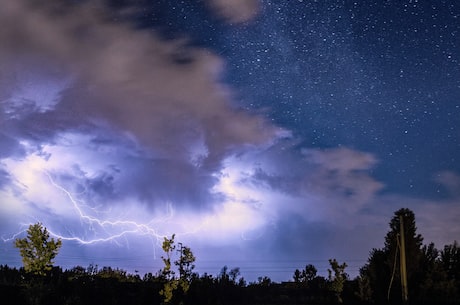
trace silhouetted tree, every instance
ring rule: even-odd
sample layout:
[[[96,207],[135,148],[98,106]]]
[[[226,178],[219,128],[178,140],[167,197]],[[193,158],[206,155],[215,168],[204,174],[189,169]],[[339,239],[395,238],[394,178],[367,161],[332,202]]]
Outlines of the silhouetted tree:
[[[355,295],[359,298],[358,299],[364,302],[370,302],[372,299],[372,291],[373,293],[371,286],[370,279],[368,276],[362,275],[370,273],[368,271],[369,265],[366,265],[360,269],[360,273],[357,278],[357,285],[358,283],[357,291],[355,291]]]
[[[404,208],[395,212],[395,214],[390,223],[390,229],[385,238],[385,242],[384,251],[388,254],[386,258],[386,263],[394,275],[394,279],[391,284],[390,291],[390,299],[400,299],[402,294],[400,285],[401,277],[400,272],[396,272],[400,269],[400,256],[401,246],[399,241],[400,239],[400,216],[402,216],[404,226],[405,240],[405,247],[407,278],[408,283],[409,297],[418,295],[420,285],[423,280],[424,273],[423,266],[423,260],[424,254],[422,248],[423,242],[423,238],[417,231],[415,216],[411,210]],[[395,292],[392,296],[391,292]]]
[[[237,283],[237,279],[240,274],[241,274],[240,269],[239,267],[234,267],[236,268],[232,268],[229,273],[229,277],[230,281],[236,284]]]
[[[362,299],[367,299],[370,292],[374,301],[381,304],[385,303],[389,301],[396,302],[402,302],[402,297],[400,267],[400,256],[401,252],[400,237],[400,216],[402,217],[404,227],[406,258],[406,264],[409,298],[416,302],[422,295],[428,291],[429,286],[433,283],[432,278],[438,277],[440,280],[443,276],[439,272],[438,260],[439,252],[435,249],[434,244],[424,245],[422,236],[418,234],[414,214],[411,210],[403,208],[395,212],[389,224],[390,230],[386,235],[383,249],[372,249],[368,262],[360,271],[359,284],[362,291]]]
[[[304,269],[301,271],[298,269],[295,270],[293,277],[295,283],[301,283],[305,285],[307,285],[313,281],[316,278],[317,274],[317,270],[315,266],[311,264],[307,264]]]
[[[343,302],[341,295],[344,287],[345,281],[349,278],[345,270],[348,265],[344,262],[343,264],[339,264],[336,259],[329,259],[329,262],[332,269],[328,269],[328,277],[330,289],[336,297],[338,302],[341,303]]]
[[[449,278],[455,281],[460,281],[460,249],[456,240],[452,245],[445,245],[444,249],[440,253],[440,260],[444,270],[446,271]]]
[[[258,285],[263,286],[270,286],[272,284],[272,280],[267,276],[262,276],[264,277],[260,276],[262,277],[258,277]]]
[[[302,272],[298,269],[296,269],[293,276],[293,279],[295,283],[301,283],[302,281]]]
[[[460,284],[458,280],[460,277],[460,268],[455,272],[455,261],[459,262],[458,257],[455,260],[456,252],[456,242],[452,245],[446,245],[443,251],[439,251],[435,248],[433,243],[431,243],[422,247],[423,254],[421,268],[424,272],[420,286],[418,290],[419,292],[415,297],[415,301],[422,302],[426,304],[458,304],[460,301]]]
[[[304,277],[306,282],[310,282],[314,280],[316,278],[317,274],[317,270],[315,266],[311,264],[307,264],[303,272],[302,273],[303,277]]]

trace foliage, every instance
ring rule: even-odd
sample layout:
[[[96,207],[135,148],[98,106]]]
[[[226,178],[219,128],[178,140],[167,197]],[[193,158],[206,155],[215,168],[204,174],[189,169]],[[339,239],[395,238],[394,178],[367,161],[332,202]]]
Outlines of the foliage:
[[[331,269],[328,269],[328,279],[330,284],[330,288],[336,297],[338,302],[341,303],[343,302],[341,295],[344,288],[344,285],[348,277],[347,273],[345,273],[345,268],[346,270],[347,264],[344,262],[343,264],[339,264],[336,259],[329,259],[329,264],[330,262]]]
[[[165,253],[163,258],[164,268],[155,274],[149,273],[141,277],[117,268],[90,265],[86,268],[79,266],[63,271],[58,267],[54,267],[44,276],[28,271],[24,268],[17,269],[0,265],[0,291],[3,305],[56,304],[91,305],[134,304],[141,305],[167,303],[172,304],[235,305],[242,304],[268,304],[272,305],[289,304],[331,304],[335,302],[346,304],[388,304],[388,289],[390,285],[390,304],[399,304],[401,297],[398,281],[399,276],[398,243],[391,239],[399,236],[399,215],[403,215],[407,243],[408,265],[413,264],[409,276],[409,288],[410,304],[438,305],[460,305],[460,249],[456,241],[440,250],[436,249],[433,243],[422,245],[423,238],[416,232],[415,215],[410,210],[402,209],[396,211],[382,249],[372,249],[367,264],[360,269],[360,274],[356,279],[350,280],[345,272],[346,263],[341,264],[334,259],[329,260],[330,266],[328,279],[317,275],[317,269],[309,263],[303,270],[294,271],[294,281],[278,283],[274,282],[267,276],[259,277],[257,281],[246,284],[239,267],[230,269],[226,266],[215,276],[207,274],[199,275],[193,272],[195,258],[190,248],[175,243],[175,236],[164,239],[163,246]],[[44,233],[45,241],[50,237]]]
[[[192,278],[195,258],[190,248],[185,246],[181,243],[178,244],[178,249],[176,250],[175,240],[174,242],[175,235],[173,234],[171,238],[164,237],[162,248],[166,255],[162,259],[165,265],[161,272],[162,277],[165,280],[163,288],[159,293],[163,296],[164,303],[170,303],[172,300],[176,291],[180,288],[180,294],[184,295],[188,292]],[[179,273],[178,279],[175,272],[172,268],[172,262],[171,260],[175,250],[179,254],[179,258],[173,262],[176,265]]]
[[[178,267],[179,273],[179,284],[185,294],[189,289],[193,274],[193,270],[195,266],[194,263],[196,259],[192,252],[190,248],[182,245],[182,243],[179,243],[179,249],[177,250],[179,254],[179,259],[173,263]]]
[[[315,266],[311,264],[307,264],[304,269],[301,271],[298,269],[295,270],[293,278],[295,283],[303,283],[307,284],[310,283],[316,278],[317,274],[317,270]]]
[[[272,283],[271,279],[267,276],[262,276],[264,277],[258,277],[258,285],[265,286],[270,286]]]
[[[440,253],[440,261],[444,269],[447,273],[448,278],[456,281],[460,281],[460,249],[456,240],[452,245],[445,245],[444,249]]]
[[[400,224],[400,216],[402,216],[405,236],[406,262],[407,277],[410,302],[415,304],[421,302],[427,304],[441,302],[447,305],[460,296],[457,288],[460,283],[455,277],[460,273],[460,264],[460,257],[456,243],[445,246],[444,251],[438,251],[433,244],[423,245],[423,237],[417,231],[414,213],[408,209],[400,209],[394,213],[394,217],[390,220],[390,230],[385,237],[384,247],[380,249],[372,249],[367,264],[360,271],[358,284],[359,288],[358,294],[363,302],[371,300],[378,304],[385,304],[389,301],[395,304],[402,301],[400,266],[400,254],[401,248],[399,244]]]
[[[362,276],[362,274],[366,274],[369,267],[368,265],[363,267],[360,270],[360,274],[357,278],[358,288],[356,292],[355,290],[355,295],[362,301],[368,302],[372,300],[372,290],[370,281],[369,277],[365,276]]]
[[[52,238],[50,239],[49,233],[45,227],[43,227],[41,223],[35,223],[37,224],[30,225],[27,231],[27,237],[22,239],[15,239],[15,246],[19,248],[25,270],[38,275],[44,275],[52,269],[53,261],[57,254],[62,244],[60,238],[56,241]]]
[[[174,290],[176,290],[178,286],[178,282],[175,278],[175,273],[172,269],[171,258],[172,254],[175,249],[174,240],[175,235],[173,234],[171,238],[164,237],[164,242],[163,240],[162,248],[166,255],[166,257],[161,256],[165,266],[162,270],[161,274],[165,280],[164,286],[160,293],[164,298],[164,303],[169,303],[172,299]]]

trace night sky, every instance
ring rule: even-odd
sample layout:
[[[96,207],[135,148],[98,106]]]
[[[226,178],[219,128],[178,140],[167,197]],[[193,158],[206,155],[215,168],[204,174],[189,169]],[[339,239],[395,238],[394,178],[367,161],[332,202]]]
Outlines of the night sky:
[[[123,268],[129,272],[156,273],[161,267],[161,238],[176,233],[176,239],[191,247],[197,258],[195,270],[216,275],[224,265],[240,268],[247,281],[266,275],[277,281],[291,280],[294,270],[311,263],[325,276],[329,257],[348,262],[347,272],[354,277],[372,249],[381,247],[394,211],[405,206],[415,212],[418,230],[426,243],[433,242],[439,248],[460,238],[460,5],[459,1],[384,1],[230,0],[82,1],[0,0],[0,237],[0,264],[21,266],[19,251],[13,247],[13,239],[23,235],[29,224],[40,222],[64,242],[55,264],[68,268],[93,264]]]

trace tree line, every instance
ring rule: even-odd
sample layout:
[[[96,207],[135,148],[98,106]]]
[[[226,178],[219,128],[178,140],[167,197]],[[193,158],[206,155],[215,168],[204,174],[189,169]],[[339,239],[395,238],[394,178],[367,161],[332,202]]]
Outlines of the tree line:
[[[383,248],[371,250],[366,264],[361,268],[358,276],[352,279],[346,274],[347,263],[329,259],[328,277],[318,276],[315,265],[307,264],[303,270],[294,270],[292,280],[280,283],[272,282],[269,277],[259,277],[257,281],[248,283],[242,276],[238,267],[230,269],[226,266],[216,275],[194,273],[195,256],[190,248],[175,240],[175,235],[164,238],[162,246],[164,253],[162,257],[164,267],[155,274],[148,273],[143,276],[130,274],[122,269],[92,265],[87,267],[77,266],[68,270],[53,265],[62,243],[60,239],[51,239],[46,228],[40,223],[30,225],[25,238],[15,240],[15,245],[19,250],[23,263],[22,268],[12,268],[6,265],[0,265],[0,293],[3,304],[86,304],[208,304],[212,305],[241,304],[403,304],[460,304],[460,249],[456,241],[440,250],[436,249],[433,243],[423,244],[423,237],[417,233],[414,213],[408,209],[397,210],[389,223],[390,229],[385,237]],[[407,260],[402,270],[401,251],[406,254]],[[407,278],[407,290],[403,288],[403,278]],[[404,240],[400,238],[403,231]]]

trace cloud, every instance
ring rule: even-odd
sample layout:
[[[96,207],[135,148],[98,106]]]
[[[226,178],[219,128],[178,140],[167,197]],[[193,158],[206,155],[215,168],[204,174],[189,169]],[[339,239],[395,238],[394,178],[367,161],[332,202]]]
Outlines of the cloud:
[[[260,9],[260,5],[259,0],[207,0],[208,5],[219,15],[226,19],[231,23],[241,23],[246,22],[252,19],[256,16]]]
[[[262,233],[253,241],[263,251],[278,258],[314,260],[326,257],[339,257],[343,260],[360,260],[363,265],[370,249],[382,247],[389,221],[393,216],[393,212],[403,207],[408,207],[415,212],[419,230],[425,237],[426,242],[434,241],[439,248],[453,241],[459,229],[456,220],[459,201],[458,196],[445,199],[420,199],[384,192],[384,184],[372,176],[373,169],[378,165],[378,158],[373,154],[345,147],[326,149],[306,148],[296,152],[296,143],[281,141],[268,149],[239,156],[231,161],[232,171],[226,173],[241,201],[252,202],[257,209],[257,216],[265,220]],[[454,184],[456,175],[452,173],[445,173],[440,177],[447,177],[450,185]],[[357,266],[352,274],[357,273]]]
[[[10,177],[8,173],[3,167],[1,163],[0,164],[0,189],[10,181]]]
[[[445,170],[447,171],[442,171],[438,173],[434,176],[434,181],[439,183],[445,188],[448,190],[449,194],[456,197],[460,197],[460,175],[454,172]]]
[[[315,168],[314,173],[305,180],[304,186],[307,193],[312,191],[332,200],[336,197],[340,199],[346,207],[352,207],[350,211],[355,211],[370,202],[381,189],[385,186],[371,176],[370,171],[376,164],[377,160],[375,156],[371,154],[346,148],[337,148],[324,150],[314,149],[304,149],[303,153],[309,162],[313,164]]]
[[[125,204],[129,201],[140,202],[153,211],[169,202],[178,208],[199,210],[221,205],[217,198],[222,195],[211,190],[217,182],[216,175],[222,168],[225,159],[241,150],[272,144],[284,132],[260,117],[235,108],[231,90],[219,80],[224,65],[223,60],[208,50],[191,46],[184,40],[163,40],[155,32],[139,31],[129,24],[110,21],[110,10],[100,2],[65,5],[57,1],[8,1],[0,14],[1,25],[0,40],[9,42],[0,46],[0,60],[5,63],[0,72],[0,78],[2,134],[0,135],[2,167],[0,176],[2,185],[15,190],[18,202],[53,211],[54,207],[51,199],[44,198],[35,184],[48,183],[43,171],[50,173],[55,179],[85,202],[98,202],[100,206]],[[26,177],[22,174],[28,166],[39,166]]]
[[[255,206],[234,199],[219,188],[226,160],[241,151],[269,146],[285,133],[262,118],[234,107],[232,91],[219,80],[225,63],[209,50],[190,46],[186,40],[164,40],[153,31],[140,31],[127,23],[111,21],[110,11],[101,2],[62,4],[58,1],[7,1],[0,13],[0,40],[9,42],[0,46],[0,61],[4,64],[0,71],[0,118],[2,125],[0,136],[0,194],[2,201],[2,232],[14,232],[31,222],[42,221],[55,234],[69,241],[91,244],[96,241],[118,241],[130,237],[158,238],[164,234],[176,233],[180,236],[203,230],[216,233],[205,242],[240,239],[243,234],[265,225],[263,217],[256,221],[248,221],[259,214]],[[237,221],[233,221],[242,213],[246,214]]]
[[[101,7],[79,4],[69,8],[60,7],[54,1],[51,5],[35,6],[28,1],[9,2],[1,17],[3,29],[0,33],[1,41],[9,41],[8,46],[2,46],[1,59],[9,63],[4,74],[13,76],[3,81],[2,88],[15,88],[8,98],[8,103],[21,107],[26,101],[33,102],[40,111],[50,111],[54,108],[64,112],[70,110],[84,121],[89,119],[106,120],[123,130],[133,134],[139,141],[159,155],[184,159],[190,158],[189,147],[202,147],[202,160],[204,165],[216,166],[229,151],[242,145],[258,145],[272,140],[279,130],[261,118],[233,108],[231,92],[219,80],[223,64],[221,59],[207,50],[189,46],[186,41],[164,41],[153,33],[133,30],[130,25],[110,22]],[[56,76],[67,81],[63,84],[56,80]],[[50,78],[50,70],[56,71]],[[39,92],[47,92],[46,97]]]
[[[348,172],[352,171],[367,170],[376,164],[377,161],[374,155],[350,149],[345,147],[321,150],[317,149],[304,149],[303,154],[308,158],[311,163],[317,164],[323,168],[330,171]]]
[[[346,215],[352,215],[366,209],[372,204],[384,187],[383,183],[372,177],[371,171],[377,163],[377,158],[372,154],[346,148],[324,149],[302,149],[299,154],[294,148],[294,143],[288,144],[281,142],[256,156],[251,155],[248,159],[258,160],[252,164],[252,171],[249,162],[241,162],[249,173],[241,177],[241,184],[263,190],[275,200],[283,201],[283,205],[275,204],[279,209],[278,213],[302,215],[310,221],[318,221],[335,222]],[[345,225],[350,222],[341,222]]]

